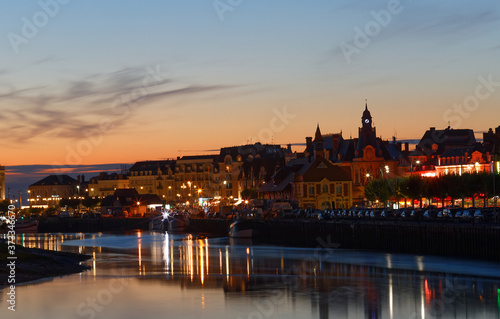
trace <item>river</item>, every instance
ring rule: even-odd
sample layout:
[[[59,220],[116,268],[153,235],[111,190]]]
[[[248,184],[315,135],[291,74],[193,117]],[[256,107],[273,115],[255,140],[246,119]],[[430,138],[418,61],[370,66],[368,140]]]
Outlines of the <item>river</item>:
[[[405,255],[338,249],[326,241],[318,242],[318,248],[296,248],[275,246],[255,245],[250,241],[233,241],[226,238],[199,238],[194,235],[144,232],[132,232],[120,234],[27,234],[18,236],[18,243],[25,246],[89,254],[93,258],[86,262],[92,269],[83,273],[54,278],[16,286],[16,312],[8,310],[8,289],[0,290],[0,318],[107,318],[232,318],[236,319],[279,318],[423,318],[500,318],[500,263],[426,256]]]

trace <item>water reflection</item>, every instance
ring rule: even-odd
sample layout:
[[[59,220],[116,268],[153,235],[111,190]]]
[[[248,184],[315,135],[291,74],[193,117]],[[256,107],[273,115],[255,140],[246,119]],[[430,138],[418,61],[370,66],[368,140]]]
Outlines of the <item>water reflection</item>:
[[[120,276],[136,280],[131,285],[139,292],[157,285],[156,292],[150,301],[154,308],[172,296],[171,285],[180,287],[182,291],[189,290],[191,298],[183,304],[171,305],[189,311],[190,304],[196,300],[196,307],[205,317],[258,318],[442,318],[500,318],[500,273],[492,277],[499,264],[472,263],[460,271],[448,272],[449,262],[443,263],[441,259],[322,249],[289,248],[270,246],[256,246],[248,242],[230,242],[226,239],[209,239],[186,235],[138,232],[127,235],[85,234],[27,234],[17,238],[19,243],[28,247],[79,252],[92,255],[92,271],[79,275],[80,279],[91,278],[97,284],[103,282],[119,270]],[[473,276],[470,272],[487,273],[489,277]],[[224,296],[220,301],[224,306],[214,303],[215,296]]]

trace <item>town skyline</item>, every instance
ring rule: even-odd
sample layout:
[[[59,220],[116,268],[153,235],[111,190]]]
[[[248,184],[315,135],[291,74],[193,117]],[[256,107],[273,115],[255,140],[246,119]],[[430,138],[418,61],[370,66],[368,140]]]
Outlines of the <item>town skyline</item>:
[[[302,143],[319,121],[325,133],[342,133],[347,137],[357,135],[359,115],[367,98],[379,135],[385,139],[416,140],[429,127],[474,128],[479,134],[498,125],[500,77],[495,67],[500,48],[496,42],[500,13],[495,1],[484,1],[479,4],[463,0],[448,6],[428,1],[364,1],[354,4],[344,1],[311,5],[300,0],[269,4],[263,1],[197,1],[189,4],[170,1],[150,1],[146,7],[137,2],[115,2],[43,0],[30,3],[15,2],[2,9],[9,13],[0,29],[5,50],[0,68],[0,98],[2,139],[0,164],[7,166],[36,164],[65,166],[110,163],[133,163],[140,160],[206,153],[219,147],[259,142],[274,144]]]

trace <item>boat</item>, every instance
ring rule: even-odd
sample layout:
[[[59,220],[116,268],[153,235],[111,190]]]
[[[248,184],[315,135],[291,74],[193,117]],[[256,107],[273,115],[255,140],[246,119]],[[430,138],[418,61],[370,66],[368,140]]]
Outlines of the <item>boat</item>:
[[[230,225],[229,232],[229,238],[254,238],[258,236],[261,232],[264,223],[260,220],[244,219],[240,219],[242,220],[237,220]]]
[[[167,214],[165,222],[167,223],[167,230],[171,232],[181,232],[186,230],[189,224],[189,220],[186,214],[183,213],[178,211],[172,211]]]
[[[150,220],[149,223],[149,230],[152,231],[158,231],[162,232],[164,230],[163,227],[163,216],[161,215],[152,215]]]
[[[14,225],[14,227],[10,228],[8,223],[3,224],[1,227],[2,232],[14,231],[16,234],[21,233],[34,233],[38,231],[38,220],[37,220],[16,219],[16,221]]]

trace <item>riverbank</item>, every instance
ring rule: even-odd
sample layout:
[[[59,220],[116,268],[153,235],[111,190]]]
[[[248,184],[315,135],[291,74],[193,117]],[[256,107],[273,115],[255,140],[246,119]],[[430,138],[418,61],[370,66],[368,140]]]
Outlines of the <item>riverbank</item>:
[[[18,284],[41,279],[77,273],[90,269],[90,267],[81,264],[81,262],[90,259],[91,256],[79,254],[52,251],[33,248],[26,248],[22,246],[16,245],[15,256],[17,258],[15,261],[15,283],[8,281],[10,270],[8,266],[8,251],[6,242],[0,242],[0,260],[2,261],[0,265],[0,287],[5,285]]]

